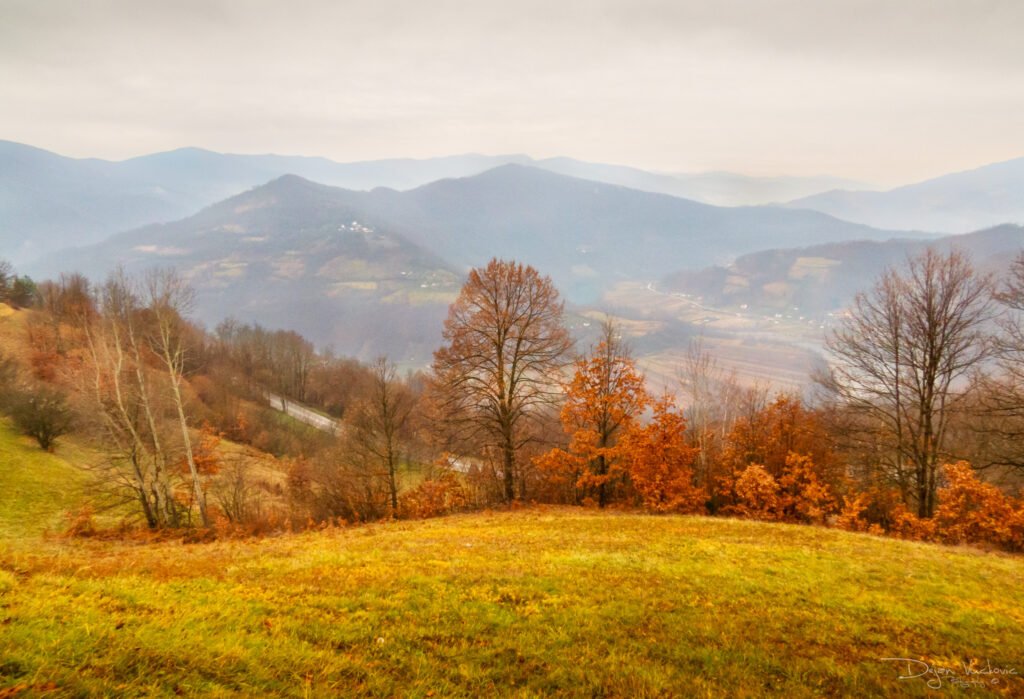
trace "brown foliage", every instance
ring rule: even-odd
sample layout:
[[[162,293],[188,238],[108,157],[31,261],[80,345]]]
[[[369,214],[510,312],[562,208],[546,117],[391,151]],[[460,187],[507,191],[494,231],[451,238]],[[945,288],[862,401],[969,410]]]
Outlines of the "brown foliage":
[[[434,517],[452,513],[464,509],[468,502],[468,496],[457,474],[451,471],[445,470],[432,478],[422,481],[414,488],[402,494],[399,499],[398,516],[404,518],[423,518]]]
[[[780,518],[782,513],[782,501],[780,495],[780,486],[773,476],[761,464],[752,464],[736,477],[733,488],[735,493],[735,503],[725,510],[729,513],[760,520],[775,520]]]
[[[938,537],[950,543],[985,543],[1013,550],[1024,550],[1024,502],[1008,496],[994,485],[980,481],[971,466],[964,461],[944,466],[944,473],[947,485],[938,491],[939,504],[934,517],[934,530]]]
[[[65,514],[65,520],[67,524],[63,535],[72,538],[88,538],[96,535],[97,529],[94,517],[95,513],[92,506],[86,505],[73,512],[69,512]]]
[[[667,395],[655,402],[653,418],[649,424],[642,426],[633,425],[622,440],[622,446],[631,482],[645,507],[657,512],[674,512],[695,513],[704,511],[705,492],[695,485],[692,466],[698,450],[685,442],[686,422],[681,412],[676,409],[672,397]]]
[[[816,467],[810,457],[790,451],[786,458],[785,468],[779,483],[781,488],[782,508],[784,518],[791,521],[820,524],[825,522],[825,518],[834,510],[835,500],[828,486],[820,481]]]
[[[573,484],[577,491],[575,499],[593,499],[601,508],[607,504],[629,469],[629,462],[622,439],[650,403],[643,380],[627,350],[618,339],[616,328],[610,323],[605,323],[603,340],[587,354],[576,359],[574,375],[565,390],[565,399],[560,416],[563,429],[570,437],[568,450],[554,449],[536,460],[537,467],[552,479]]]
[[[868,493],[860,492],[844,496],[842,508],[835,521],[835,526],[846,531],[865,532],[871,531],[874,525],[867,521],[863,516],[869,505],[870,499]]]
[[[814,464],[819,476],[835,471],[838,460],[832,445],[832,436],[818,414],[806,408],[800,399],[790,395],[780,395],[765,408],[738,420],[728,436],[723,458],[726,463],[728,472],[737,473],[751,463],[761,464],[774,478],[780,478],[785,470],[791,453],[805,454]]]
[[[908,509],[904,503],[898,502],[889,514],[890,519],[888,533],[899,538],[917,541],[923,541],[932,540],[936,535],[935,520],[919,517]]]

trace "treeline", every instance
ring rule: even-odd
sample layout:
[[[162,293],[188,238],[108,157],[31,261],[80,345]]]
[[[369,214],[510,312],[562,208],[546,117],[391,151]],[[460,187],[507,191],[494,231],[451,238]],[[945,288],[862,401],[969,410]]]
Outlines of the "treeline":
[[[444,324],[443,341],[429,371],[401,376],[385,357],[368,365],[319,352],[300,335],[227,320],[208,333],[188,321],[192,291],[172,272],[156,271],[136,280],[118,273],[96,288],[76,274],[39,285],[28,333],[31,353],[21,379],[4,378],[27,396],[50,391],[79,432],[92,436],[108,456],[99,476],[110,490],[129,494],[151,528],[227,523],[253,529],[436,514],[517,501],[722,515],[832,526],[912,538],[1024,548],[1024,502],[1019,495],[1024,462],[1024,330],[1024,256],[1002,282],[977,272],[963,254],[928,252],[885,274],[856,300],[827,344],[831,370],[817,377],[810,397],[772,394],[766,388],[743,386],[698,345],[682,362],[675,394],[652,396],[615,323],[607,322],[597,344],[578,353],[563,321],[564,306],[551,280],[527,265],[497,260],[471,271]],[[253,446],[279,457],[276,474],[229,460],[221,439]],[[312,408],[337,421],[338,429],[315,429],[268,407],[271,398]]]
[[[13,266],[5,260],[0,260],[0,303],[4,303],[17,308],[24,308],[32,306],[36,302],[37,292],[36,285],[30,277],[16,275]]]

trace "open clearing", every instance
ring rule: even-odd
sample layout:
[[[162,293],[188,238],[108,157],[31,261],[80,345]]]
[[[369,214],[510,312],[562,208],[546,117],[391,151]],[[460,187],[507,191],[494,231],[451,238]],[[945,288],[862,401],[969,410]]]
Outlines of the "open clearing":
[[[356,527],[242,542],[140,544],[49,540],[32,547],[9,540],[0,559],[0,686],[26,686],[30,694],[54,687],[59,694],[253,696],[765,696],[926,696],[924,680],[898,680],[899,666],[880,658],[906,657],[957,668],[963,659],[1024,671],[1023,559],[1003,555],[902,542],[815,528],[710,518],[604,513],[573,509],[538,509]],[[1009,697],[1024,694],[1024,680],[1019,675],[994,686]]]

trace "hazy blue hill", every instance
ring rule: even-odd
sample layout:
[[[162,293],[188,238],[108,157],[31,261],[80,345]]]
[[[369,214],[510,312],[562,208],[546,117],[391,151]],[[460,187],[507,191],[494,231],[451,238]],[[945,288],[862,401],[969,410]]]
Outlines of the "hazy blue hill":
[[[797,308],[808,315],[838,310],[847,305],[858,291],[868,289],[886,267],[903,264],[909,256],[921,252],[928,244],[944,251],[954,248],[968,253],[980,269],[998,274],[1006,270],[1009,263],[1024,247],[1024,227],[1007,224],[973,233],[950,236],[931,242],[917,240],[855,241],[793,249],[772,249],[742,256],[726,267],[713,267],[698,271],[680,271],[665,278],[661,285],[662,290],[700,296],[706,305],[735,307],[745,304],[752,309],[779,311]]]
[[[398,234],[370,226],[359,203],[366,195],[320,185],[295,176],[285,176],[210,207],[189,218],[119,234],[100,244],[55,255],[35,273],[49,276],[62,269],[76,269],[99,279],[118,263],[133,272],[156,266],[176,266],[191,282],[199,294],[198,318],[211,325],[228,316],[299,331],[323,345],[331,345],[341,353],[369,358],[380,352],[390,352],[396,360],[423,360],[437,344],[444,312],[462,280],[444,261]]]
[[[831,191],[789,202],[787,207],[813,209],[844,219],[884,228],[916,229],[950,233],[962,233],[1004,223],[1024,223],[1024,157],[963,172],[951,174],[884,192]]]
[[[381,187],[367,193],[336,188],[288,175],[209,207],[185,219],[120,233],[98,245],[64,251],[27,270],[40,277],[75,268],[97,278],[119,263],[134,271],[157,265],[175,265],[188,275],[200,293],[200,317],[211,324],[227,315],[301,331],[321,344],[333,343],[338,351],[368,357],[381,350],[400,358],[425,360],[438,341],[445,308],[454,297],[466,269],[498,256],[523,260],[550,274],[572,303],[590,303],[620,280],[653,280],[681,268],[697,269],[772,245],[797,245],[854,238],[888,238],[894,234],[840,221],[819,213],[771,208],[719,208],[677,198],[562,176],[535,168],[509,164],[472,177],[443,180],[404,193]]]
[[[849,189],[856,190],[871,189],[869,184],[828,176],[808,177],[779,176],[775,177],[758,177],[726,172],[688,173],[671,174],[650,172],[630,167],[584,162],[568,158],[560,157],[535,161],[535,166],[560,174],[685,198],[720,206],[736,206],[759,205],[786,201],[836,189]]]
[[[771,207],[721,208],[673,197],[559,175],[531,167],[506,165],[473,177],[436,182],[408,192],[377,191],[370,194],[378,216],[410,238],[460,266],[477,265],[496,255],[524,260],[550,274],[574,301],[591,302],[613,282],[625,279],[655,279],[674,270],[727,262],[737,255],[772,246],[793,246],[849,239],[888,239],[897,234],[849,223],[812,211],[793,211]]]
[[[295,174],[320,182],[353,189],[370,189],[381,186],[409,189],[438,179],[478,173],[502,163],[525,160],[524,156],[463,155],[423,160],[400,159],[339,164],[323,158],[268,155],[228,155],[196,148],[185,148],[115,162],[93,159],[75,159],[16,143],[0,141],[0,256],[21,263],[65,247],[93,244],[116,232],[149,224],[180,219],[216,202],[285,174]]]
[[[352,190],[369,190],[379,187],[406,190],[444,179],[472,176],[504,164],[525,164],[576,177],[721,204],[741,204],[785,199],[838,186],[834,179],[752,178],[722,172],[703,175],[664,175],[626,167],[558,158],[535,161],[525,155],[459,155],[418,160],[403,158],[344,163],[318,157],[224,154],[197,148],[185,148],[118,161],[69,158],[29,146],[0,140],[0,255],[21,263],[65,247],[93,244],[116,232],[186,217],[209,205],[285,174],[295,174],[310,180]]]
[[[158,189],[145,182],[140,182],[118,168],[116,164],[100,160],[74,160],[32,147],[0,140],[0,256],[18,260],[25,260],[61,247],[90,243],[114,231],[152,221],[177,217],[186,213]]]

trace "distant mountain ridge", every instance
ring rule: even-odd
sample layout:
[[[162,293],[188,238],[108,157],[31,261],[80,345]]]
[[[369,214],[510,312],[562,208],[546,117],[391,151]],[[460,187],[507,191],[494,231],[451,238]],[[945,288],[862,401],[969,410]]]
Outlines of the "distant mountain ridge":
[[[425,160],[401,159],[342,164],[322,158],[267,155],[229,155],[190,147],[116,162],[94,159],[72,159],[22,144],[0,141],[0,256],[24,262],[65,247],[90,245],[118,232],[153,223],[168,222],[191,215],[202,208],[286,174],[298,174],[310,179],[362,190],[382,185],[407,189],[446,177],[472,174],[522,157],[469,155]]]
[[[774,207],[717,207],[675,197],[559,175],[537,168],[519,165],[504,165],[472,177],[443,180],[404,193],[378,189],[367,195],[375,211],[370,215],[462,268],[483,263],[492,256],[512,257],[532,264],[551,275],[571,300],[581,303],[594,302],[611,283],[626,279],[655,278],[681,265],[693,268],[727,261],[740,254],[776,245],[793,246],[835,240],[891,238],[907,232],[882,231],[846,222],[812,211],[791,211]]]
[[[799,248],[765,250],[741,256],[728,266],[716,266],[697,271],[683,270],[665,277],[658,287],[663,291],[699,297],[703,303],[713,307],[734,308],[744,306],[752,310],[789,312],[796,309],[805,314],[821,314],[840,310],[849,304],[857,292],[867,290],[887,267],[903,265],[907,258],[931,246],[943,251],[957,249],[968,253],[980,270],[997,274],[1005,272],[1011,260],[1024,249],[1024,227],[1010,224],[966,234],[949,236],[934,240],[849,241]]]
[[[884,228],[925,230],[953,234],[970,232],[1005,223],[1024,224],[1024,157],[1014,159],[940,177],[882,192],[852,191],[831,191],[790,201],[787,207],[817,210],[846,220]]]
[[[856,187],[857,183],[831,178],[761,178],[723,173],[676,175],[653,173],[624,166],[590,163],[563,157],[536,160],[522,154],[491,155],[470,154],[424,159],[395,159],[342,163],[319,157],[224,154],[197,148],[185,148],[118,161],[69,158],[27,145],[0,140],[0,255],[21,262],[66,247],[92,244],[116,232],[186,217],[209,205],[289,173],[317,182],[364,192],[379,187],[408,190],[439,180],[474,175],[504,164],[530,165],[557,173],[722,205],[744,205],[780,201],[841,186]]]
[[[209,207],[186,219],[122,233],[94,246],[70,250],[49,259],[48,266],[32,271],[41,276],[52,276],[61,270],[76,269],[100,279],[117,263],[134,273],[155,266],[175,266],[198,291],[197,319],[212,325],[227,317],[297,331],[344,354],[369,358],[387,350],[397,360],[429,358],[447,306],[461,283],[461,274],[434,254],[398,234],[369,225],[359,201],[364,194],[320,185],[290,174]]]
[[[471,177],[443,180],[404,192],[383,188],[363,192],[334,188],[289,175],[209,207],[186,219],[121,233],[97,245],[64,251],[27,270],[42,277],[73,268],[99,278],[118,262],[133,270],[156,265],[177,265],[200,290],[200,318],[212,323],[229,314],[303,332],[320,344],[333,344],[339,351],[364,357],[383,350],[396,357],[428,357],[438,338],[445,307],[454,297],[466,269],[496,256],[522,260],[549,274],[573,303],[598,302],[604,291],[620,280],[655,279],[681,267],[699,268],[775,244],[797,245],[855,238],[888,239],[896,233],[843,222],[820,213],[767,207],[721,208],[664,195],[567,177],[532,167],[505,165]]]

